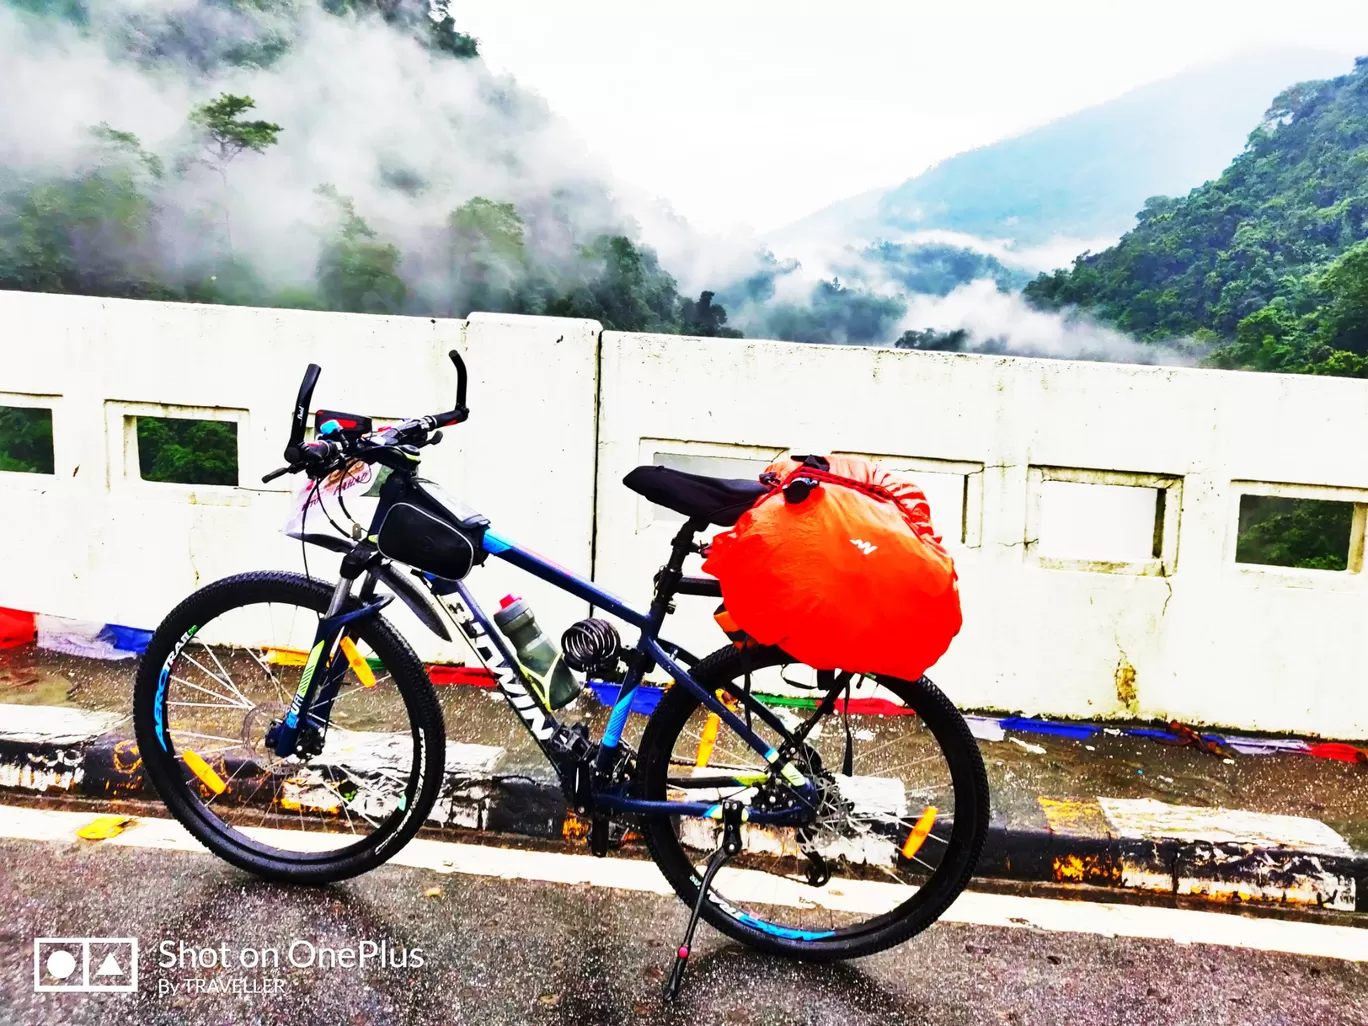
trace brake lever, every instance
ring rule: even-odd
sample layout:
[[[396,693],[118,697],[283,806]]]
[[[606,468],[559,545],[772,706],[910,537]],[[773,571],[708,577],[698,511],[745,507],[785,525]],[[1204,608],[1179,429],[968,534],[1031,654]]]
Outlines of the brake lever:
[[[288,473],[296,472],[300,467],[297,465],[292,465],[279,468],[263,476],[261,480],[263,484],[268,483]]]

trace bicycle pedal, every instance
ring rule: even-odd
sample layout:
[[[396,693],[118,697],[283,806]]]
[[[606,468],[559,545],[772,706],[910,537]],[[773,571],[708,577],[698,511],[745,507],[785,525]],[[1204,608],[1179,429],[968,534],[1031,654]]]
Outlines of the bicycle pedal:
[[[591,820],[589,839],[591,853],[596,857],[605,857],[608,853],[610,828],[608,817],[596,813]]]

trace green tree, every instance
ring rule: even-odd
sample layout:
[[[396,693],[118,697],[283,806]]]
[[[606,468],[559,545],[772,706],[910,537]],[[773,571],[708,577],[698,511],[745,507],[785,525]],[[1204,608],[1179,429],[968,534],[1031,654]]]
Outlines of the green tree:
[[[173,292],[163,284],[157,252],[159,211],[155,199],[162,175],[161,162],[143,150],[136,136],[101,125],[91,130],[90,143],[80,168],[69,175],[27,180],[0,172],[0,288],[141,298],[171,298]]]
[[[321,0],[321,6],[327,13],[337,16],[377,13],[388,25],[405,30],[431,49],[457,59],[473,59],[479,56],[478,39],[459,31],[452,10],[452,0],[426,0],[422,3],[399,0]]]
[[[267,278],[264,269],[233,250],[237,204],[254,200],[231,189],[245,155],[265,153],[280,142],[281,125],[259,118],[254,98],[225,91],[187,112],[191,141],[170,176],[132,134],[104,125],[91,134],[92,157],[74,173],[36,177],[0,166],[0,287],[218,303],[384,312],[463,313],[473,309],[595,317],[611,328],[735,336],[722,301],[710,292],[685,300],[653,250],[620,227],[604,234],[582,235],[577,225],[612,223],[615,206],[605,188],[579,179],[543,195],[520,196],[518,205],[478,196],[407,237],[423,239],[404,255],[361,216],[352,200],[324,187],[328,210],[312,287],[283,287]],[[214,10],[214,38],[203,33],[204,4],[125,13],[108,43],[131,63],[189,70],[201,82],[228,65],[269,66],[311,30],[312,5],[301,0],[205,0]],[[457,30],[450,3],[440,0],[316,0],[328,16],[368,20],[420,41],[436,58],[469,59],[478,56],[478,42]],[[543,104],[506,79],[474,78],[490,117],[540,125],[548,116]],[[378,185],[418,204],[436,188],[402,153],[377,158]],[[89,22],[90,0],[7,0],[45,17]],[[194,166],[206,180],[211,198],[198,209],[183,209],[185,192],[164,180],[185,175]],[[185,240],[208,240],[186,252]]]
[[[232,255],[231,218],[227,171],[230,164],[245,151],[261,153],[278,142],[278,136],[284,130],[280,125],[263,120],[248,120],[244,117],[256,107],[253,97],[224,93],[216,98],[192,109],[189,119],[198,136],[201,149],[195,160],[217,173],[222,181],[224,193],[222,208],[227,252]]]
[[[1320,312],[1319,340],[1330,348],[1362,357],[1368,355],[1368,243],[1362,243],[1347,251],[1328,268],[1320,284],[1321,291],[1327,298]]]
[[[1216,366],[1293,373],[1311,373],[1368,378],[1368,243],[1362,243],[1346,251],[1321,274],[1310,275],[1301,282],[1293,295],[1277,297],[1267,306],[1243,319],[1236,328],[1234,340],[1215,354],[1212,361]]]
[[[334,222],[331,237],[325,241],[317,265],[318,294],[326,309],[366,313],[397,313],[402,311],[408,291],[399,273],[400,251],[396,245],[378,241],[376,232],[357,214],[353,199],[342,195],[331,185],[323,185],[315,191],[328,203]]]
[[[806,306],[789,303],[773,304],[767,312],[764,327],[766,337],[810,342],[848,344],[887,343],[907,309],[903,299],[843,285],[839,279],[821,280],[812,289]]]
[[[138,417],[136,430],[141,478],[151,481],[194,484],[236,486],[238,482],[237,423],[185,418]]]
[[[894,343],[894,348],[924,351],[964,352],[967,348],[970,340],[967,330],[957,329],[946,332],[941,332],[930,328],[921,330],[906,330]]]
[[[1071,269],[1041,276],[1025,288],[1026,297],[1041,308],[1081,307],[1096,317],[1149,340],[1161,340],[1207,332],[1228,343],[1210,358],[1218,366],[1281,371],[1364,375],[1368,344],[1368,205],[1368,61],[1360,60],[1352,73],[1329,81],[1297,84],[1277,96],[1242,152],[1220,177],[1179,198],[1152,198],[1139,213],[1136,227],[1107,251],[1079,256]]]
[[[0,406],[0,471],[52,474],[54,470],[54,456],[52,432],[52,410],[43,408]]]
[[[500,203],[476,196],[454,211],[447,220],[450,242],[451,290],[454,301],[457,296],[461,313],[477,310],[504,311],[518,305],[514,293],[527,274],[527,255],[524,236],[525,224],[511,203]]]
[[[1002,291],[1017,291],[1030,280],[1030,275],[1007,267],[993,256],[953,245],[934,243],[895,243],[884,241],[866,247],[862,255],[865,262],[875,264],[909,294],[945,296],[959,286],[985,278],[993,280]]]
[[[429,44],[438,51],[459,59],[473,59],[479,56],[478,42],[475,37],[459,31],[456,26],[456,21],[451,11],[451,0],[433,0],[429,5]]]
[[[1240,505],[1236,558],[1238,562],[1341,571],[1346,569],[1354,511],[1353,503],[1272,496],[1244,495]]]
[[[648,247],[638,247],[631,239],[621,235],[604,235],[579,251],[573,279],[545,303],[545,312],[552,315],[598,319],[608,330],[643,331],[679,331],[679,300],[675,279],[660,267],[656,253]]]
[[[723,306],[714,302],[715,294],[711,291],[703,291],[697,301],[686,299],[682,301],[680,310],[681,330],[683,334],[706,337],[738,338],[745,337],[741,331],[726,326],[727,314]]]

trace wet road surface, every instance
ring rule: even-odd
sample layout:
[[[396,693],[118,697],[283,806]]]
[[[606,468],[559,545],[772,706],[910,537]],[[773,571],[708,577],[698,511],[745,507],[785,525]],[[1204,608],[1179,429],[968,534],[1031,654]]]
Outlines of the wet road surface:
[[[1102,734],[1083,740],[1034,733],[1008,732],[1043,752],[1032,751],[1008,740],[979,742],[988,774],[995,815],[1025,822],[1038,815],[1037,797],[1085,800],[1097,796],[1159,800],[1171,804],[1242,809],[1273,814],[1311,817],[1325,822],[1359,850],[1368,850],[1368,794],[1361,765],[1297,755],[1239,756],[1227,760],[1189,747],[1172,747],[1148,738]],[[0,651],[0,703],[62,706],[127,713],[136,661],[108,662],[73,657],[28,646]],[[481,688],[447,686],[436,688],[451,741],[490,745],[504,749],[503,772],[548,773],[544,758],[518,719],[495,693]],[[597,737],[606,722],[609,711],[587,694],[568,712],[567,721],[583,720]],[[634,744],[644,726],[645,716],[630,716],[625,739]],[[872,717],[870,725],[880,731],[900,729],[895,719]]]
[[[1368,963],[1214,945],[1021,927],[942,923],[890,952],[841,966],[807,966],[746,952],[702,927],[683,995],[671,1006],[660,993],[686,914],[678,899],[646,890],[451,873],[391,865],[353,881],[318,890],[262,883],[202,853],[60,838],[0,841],[0,1023],[197,1024],[575,1023],[753,1023],[1082,1024],[1368,1024]],[[34,993],[34,937],[137,937],[141,951],[136,994]],[[1255,931],[1271,924],[1220,913],[1183,913]],[[597,863],[594,867],[641,880],[648,867]],[[1067,902],[1034,899],[1041,921]],[[1293,925],[1334,941],[1335,927]],[[206,967],[209,947],[233,965]],[[494,850],[487,857],[514,867],[514,858]],[[242,961],[266,961],[266,967],[242,968]]]

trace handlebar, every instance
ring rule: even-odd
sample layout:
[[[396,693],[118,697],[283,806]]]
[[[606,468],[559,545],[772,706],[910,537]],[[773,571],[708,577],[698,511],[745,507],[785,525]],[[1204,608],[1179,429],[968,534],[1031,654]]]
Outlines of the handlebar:
[[[426,430],[454,425],[462,422],[468,418],[469,412],[466,402],[468,375],[466,365],[456,350],[450,350],[448,355],[454,366],[457,374],[457,391],[455,404],[452,410],[418,419],[419,422],[426,422]]]
[[[285,458],[292,463],[298,462],[301,457],[299,450],[303,443],[309,408],[314,391],[321,373],[321,366],[310,363],[306,369],[297,397],[294,409],[289,440],[285,452]]]
[[[464,422],[470,416],[466,401],[468,378],[467,369],[457,350],[450,350],[448,355],[457,372],[457,390],[455,406],[450,410],[405,421],[351,441],[336,442],[328,440],[304,442],[308,411],[321,371],[317,364],[308,364],[294,406],[289,441],[284,452],[287,465],[264,475],[261,482],[268,483],[285,474],[306,470],[319,476],[343,456],[350,459],[376,457],[384,450],[400,446],[420,447],[438,443],[442,436],[440,429]]]
[[[447,354],[454,364],[457,374],[457,391],[455,407],[462,410],[466,409],[467,371],[465,364],[456,350],[452,350]]]

